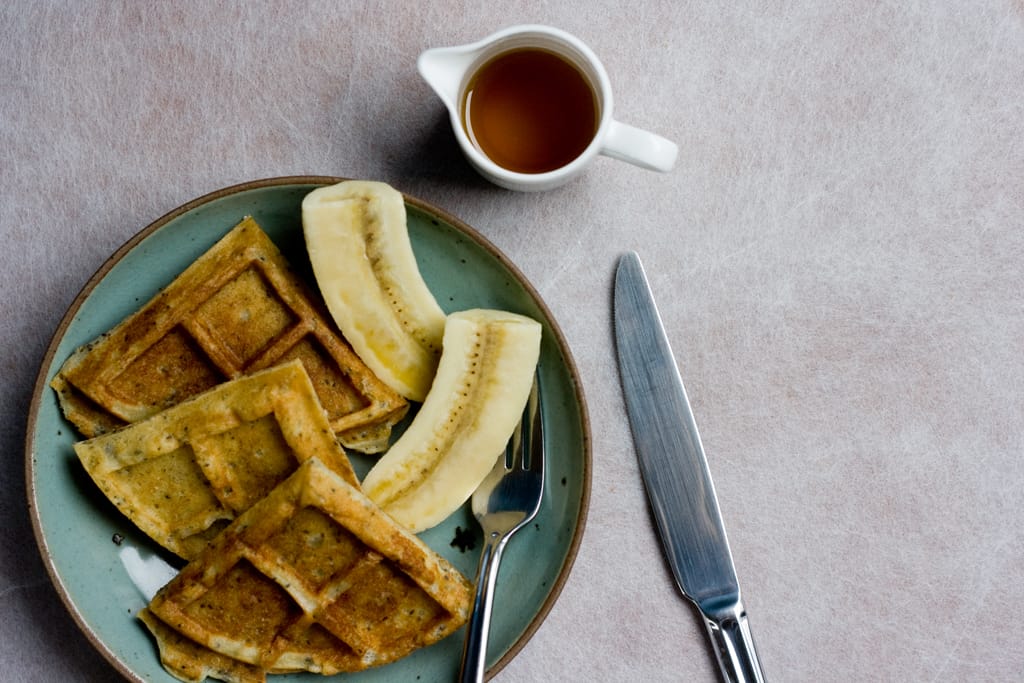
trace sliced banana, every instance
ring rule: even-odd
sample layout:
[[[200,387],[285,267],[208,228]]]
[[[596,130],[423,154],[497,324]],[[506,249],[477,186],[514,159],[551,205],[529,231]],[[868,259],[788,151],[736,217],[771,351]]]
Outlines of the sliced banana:
[[[434,382],[424,402],[405,432],[367,474],[362,483],[365,493],[401,524],[418,533],[443,521],[468,499],[493,466],[515,429],[529,396],[539,356],[542,325],[529,317],[502,311],[476,309],[449,314],[443,338],[443,350]]]
[[[311,191],[302,202],[302,217],[305,239],[315,278],[332,317],[355,351],[383,382],[410,400],[423,401],[430,387],[438,363],[446,316],[422,278],[409,240],[405,204],[401,193],[385,183],[369,181],[345,181]]]

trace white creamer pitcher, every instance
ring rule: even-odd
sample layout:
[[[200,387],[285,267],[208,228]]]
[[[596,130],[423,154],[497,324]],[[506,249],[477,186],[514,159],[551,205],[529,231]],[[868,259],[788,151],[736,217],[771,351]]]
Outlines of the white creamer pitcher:
[[[534,191],[554,188],[574,178],[599,155],[616,158],[647,169],[666,172],[673,168],[679,150],[674,143],[654,133],[613,120],[611,86],[605,69],[593,51],[577,38],[559,29],[540,25],[519,25],[504,29],[476,43],[460,46],[429,49],[418,58],[418,71],[447,107],[456,139],[471,164],[486,178],[498,185],[512,190]],[[569,62],[585,77],[594,93],[597,107],[597,126],[591,141],[581,153],[566,164],[552,170],[536,173],[517,172],[501,166],[486,155],[470,138],[464,120],[463,103],[466,89],[477,70],[500,54],[530,48],[553,52]]]

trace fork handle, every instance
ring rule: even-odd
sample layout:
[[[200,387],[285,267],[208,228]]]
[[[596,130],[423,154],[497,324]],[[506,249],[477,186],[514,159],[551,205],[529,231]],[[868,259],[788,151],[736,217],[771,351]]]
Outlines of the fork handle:
[[[486,534],[477,573],[474,603],[468,624],[464,645],[459,679],[460,683],[479,683],[483,681],[486,664],[487,647],[494,593],[502,553],[508,537],[497,532]]]

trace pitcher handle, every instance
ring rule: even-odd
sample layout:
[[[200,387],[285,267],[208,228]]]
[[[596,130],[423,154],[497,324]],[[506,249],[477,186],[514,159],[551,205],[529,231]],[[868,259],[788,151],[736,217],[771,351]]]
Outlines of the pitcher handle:
[[[601,149],[601,154],[633,164],[646,169],[662,172],[670,171],[674,166],[678,153],[678,146],[669,140],[652,132],[613,120],[610,124]]]

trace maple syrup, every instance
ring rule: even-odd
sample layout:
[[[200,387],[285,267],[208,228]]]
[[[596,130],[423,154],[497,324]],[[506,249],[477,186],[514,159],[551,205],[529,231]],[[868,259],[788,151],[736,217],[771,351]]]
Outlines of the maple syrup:
[[[535,48],[521,48],[497,55],[477,70],[467,86],[461,107],[462,119],[469,137],[475,147],[494,162],[511,171],[530,174],[542,173],[563,167],[581,154],[591,142],[598,129],[600,115],[595,94],[585,75],[566,59],[552,52]]]

